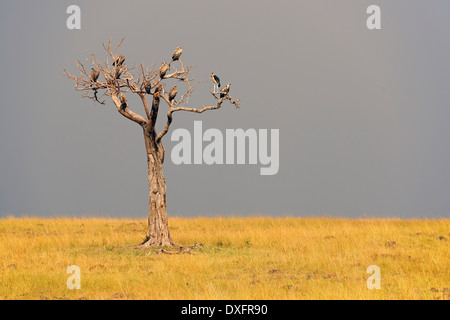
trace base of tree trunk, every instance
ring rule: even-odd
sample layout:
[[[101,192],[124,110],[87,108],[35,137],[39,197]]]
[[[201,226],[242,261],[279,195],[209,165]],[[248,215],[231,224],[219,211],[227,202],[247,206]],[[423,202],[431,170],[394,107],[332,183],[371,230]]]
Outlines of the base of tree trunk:
[[[143,242],[136,246],[136,248],[141,249],[149,248],[154,247],[171,247],[175,245],[175,244],[171,238],[159,239],[154,238],[152,239],[147,236],[144,240]]]

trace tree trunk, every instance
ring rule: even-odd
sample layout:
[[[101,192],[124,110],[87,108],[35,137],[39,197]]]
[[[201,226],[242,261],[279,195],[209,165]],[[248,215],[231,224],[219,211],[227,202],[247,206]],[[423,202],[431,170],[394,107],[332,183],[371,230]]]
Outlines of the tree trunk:
[[[166,184],[162,169],[164,160],[164,148],[161,141],[157,144],[154,130],[150,130],[144,125],[144,135],[146,148],[148,171],[149,193],[148,235],[146,239],[141,245],[142,247],[161,246],[171,246],[175,244],[171,238],[168,226],[168,219],[166,209]]]

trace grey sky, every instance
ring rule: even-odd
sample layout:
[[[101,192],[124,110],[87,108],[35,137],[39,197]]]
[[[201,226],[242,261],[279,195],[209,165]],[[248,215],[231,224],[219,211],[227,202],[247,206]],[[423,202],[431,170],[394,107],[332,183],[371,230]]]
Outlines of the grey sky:
[[[75,72],[74,60],[85,60],[87,49],[103,56],[102,42],[126,36],[122,49],[129,65],[159,63],[168,59],[176,46],[182,45],[184,63],[195,66],[193,77],[207,80],[211,71],[219,75],[223,83],[232,82],[232,95],[242,99],[240,111],[227,104],[220,110],[202,114],[175,114],[171,130],[179,128],[193,129],[193,120],[202,120],[204,128],[280,129],[280,170],[276,176],[259,176],[259,165],[173,165],[168,155],[175,142],[170,142],[170,133],[164,138],[166,149],[165,174],[167,183],[169,216],[224,215],[278,215],[383,216],[419,217],[450,216],[450,125],[450,40],[449,0],[348,1],[133,1],[124,1],[2,1],[0,5],[0,66],[2,71],[0,117],[0,215],[91,216],[95,215],[145,217],[148,209],[145,151],[140,127],[120,116],[109,100],[106,106],[95,105],[75,91],[71,82],[62,76],[62,67]],[[366,28],[366,8],[372,4],[380,5],[382,12],[382,30],[370,31]],[[82,12],[82,30],[69,31],[66,27],[66,7],[78,3]],[[197,90],[193,103],[204,104],[214,102],[209,92],[210,81]],[[143,112],[136,99],[130,98],[135,111]]]

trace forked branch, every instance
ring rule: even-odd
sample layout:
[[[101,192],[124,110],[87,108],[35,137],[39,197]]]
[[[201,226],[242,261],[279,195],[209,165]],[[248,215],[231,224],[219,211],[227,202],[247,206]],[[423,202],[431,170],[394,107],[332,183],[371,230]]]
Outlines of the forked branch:
[[[190,97],[196,87],[200,82],[189,78],[192,67],[185,67],[179,55],[176,60],[170,60],[169,64],[163,62],[157,70],[155,65],[146,67],[141,64],[137,67],[128,67],[126,58],[119,51],[124,39],[123,37],[116,47],[112,49],[112,38],[107,44],[103,44],[106,54],[106,59],[102,63],[95,53],[88,52],[89,56],[86,60],[87,66],[78,60],[76,64],[78,75],[73,74],[64,69],[65,76],[74,81],[75,85],[75,90],[81,92],[83,96],[103,105],[105,101],[99,99],[99,94],[110,97],[121,115],[141,125],[148,125],[149,130],[155,130],[161,99],[168,105],[167,120],[165,127],[158,135],[154,132],[158,143],[169,130],[172,121],[174,112],[183,111],[200,113],[221,108],[223,102],[228,101],[239,109],[239,99],[233,100],[230,95],[230,83],[219,92],[211,92],[217,101],[216,105],[204,106],[197,108],[189,107]],[[129,92],[137,94],[140,98],[145,112],[145,116],[140,115],[130,109],[126,97]],[[170,96],[170,91],[174,89],[167,86],[169,82],[174,80],[182,81],[184,90],[179,93],[177,89],[174,95],[178,94],[179,100],[174,96]],[[150,107],[147,95],[153,95]]]
[[[159,142],[167,133],[173,120],[173,113],[179,111],[193,112],[198,113],[202,113],[206,111],[219,109],[226,100],[230,101],[236,108],[240,108],[239,103],[239,99],[233,100],[229,94],[229,90],[231,86],[231,83],[228,83],[226,87],[220,91],[220,97],[216,105],[210,106],[201,106],[201,108],[183,107],[185,106],[178,107],[174,107],[172,102],[164,95],[163,98],[169,106],[169,110],[167,113],[167,121],[165,126],[163,130],[157,135],[156,141]]]

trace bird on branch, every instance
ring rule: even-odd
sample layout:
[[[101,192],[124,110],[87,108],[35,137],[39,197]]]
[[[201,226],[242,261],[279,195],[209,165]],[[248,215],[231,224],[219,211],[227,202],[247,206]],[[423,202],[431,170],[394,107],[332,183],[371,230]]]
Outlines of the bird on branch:
[[[150,94],[151,92],[151,82],[149,81],[145,84],[144,88],[147,94]]]
[[[100,74],[101,73],[97,70],[93,68],[91,68],[92,72],[91,70],[91,78],[92,82],[96,82]]]
[[[178,86],[174,86],[169,92],[169,102],[173,101],[178,92],[177,87]]]
[[[220,92],[220,98],[223,98],[227,96],[229,92],[231,84],[229,82]]]
[[[164,62],[163,63],[159,70],[160,78],[162,79],[165,75],[168,69],[168,65]]]
[[[153,94],[155,95],[159,95],[162,91],[163,87],[162,85],[159,85],[155,90]]]
[[[115,59],[112,65],[114,66],[118,65],[121,66],[125,60],[125,56],[121,55],[116,59]]]
[[[181,55],[183,50],[182,50],[180,46],[179,46],[174,50],[171,61],[169,64],[169,67],[171,62],[179,60],[179,59]]]
[[[121,104],[120,108],[123,110],[127,107],[127,101],[126,96],[122,93],[121,92],[119,96]]]
[[[212,72],[211,75],[210,74],[212,80],[214,84],[214,92],[217,92],[220,87],[220,81],[219,77]],[[216,87],[217,85],[217,89],[216,91]]]

